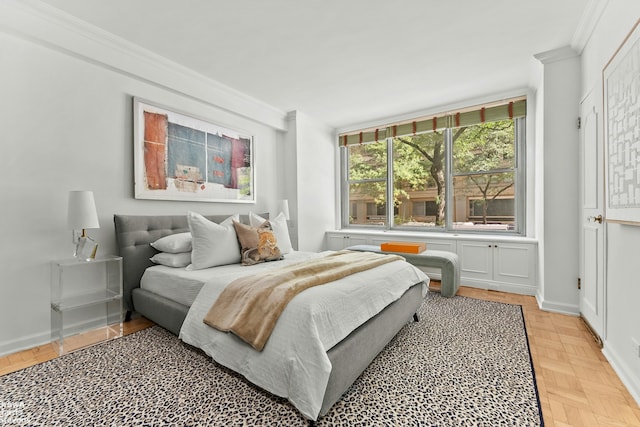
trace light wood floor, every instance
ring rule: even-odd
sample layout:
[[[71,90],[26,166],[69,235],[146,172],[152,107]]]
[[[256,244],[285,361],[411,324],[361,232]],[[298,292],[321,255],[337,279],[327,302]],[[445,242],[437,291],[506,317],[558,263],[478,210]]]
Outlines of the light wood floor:
[[[487,300],[522,305],[530,344],[545,425],[549,427],[578,426],[640,426],[640,409],[604,357],[587,329],[579,318],[540,311],[534,297],[461,287],[457,295]],[[0,358],[0,376],[58,357],[52,344],[48,344]],[[152,326],[151,322],[143,318],[125,323],[124,333],[128,334]]]

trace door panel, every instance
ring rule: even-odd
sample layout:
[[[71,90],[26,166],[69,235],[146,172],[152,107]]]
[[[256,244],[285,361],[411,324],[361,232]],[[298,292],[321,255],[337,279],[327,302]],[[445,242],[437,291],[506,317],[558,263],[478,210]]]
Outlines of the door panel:
[[[600,116],[598,107],[599,103],[596,99],[595,90],[582,101],[580,110],[582,125],[580,131],[580,150],[581,154],[580,170],[581,199],[580,268],[581,287],[579,294],[580,312],[596,334],[603,338],[605,332],[604,293],[604,227],[602,218],[604,201],[603,196],[604,182],[603,147],[599,121]]]
[[[584,246],[584,267],[582,297],[582,306],[585,312],[589,312],[596,316],[600,315],[598,292],[598,241],[599,234],[597,230],[586,228],[583,230]]]

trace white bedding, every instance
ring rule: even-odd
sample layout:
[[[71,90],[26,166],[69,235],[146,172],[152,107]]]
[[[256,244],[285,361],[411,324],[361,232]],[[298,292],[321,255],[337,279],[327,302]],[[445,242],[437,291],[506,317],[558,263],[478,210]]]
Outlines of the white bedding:
[[[161,265],[157,265],[147,268],[142,276],[140,284],[141,288],[186,306],[191,306],[205,282],[218,275],[225,277],[233,277],[251,274],[260,270],[260,266],[244,266],[239,263],[200,270],[188,270],[184,268],[174,268]],[[285,255],[285,260],[279,261],[280,265],[303,261],[309,257],[309,253],[295,251]]]
[[[328,284],[308,289],[296,296],[283,312],[263,351],[259,352],[230,333],[224,333],[204,324],[202,320],[224,287],[238,276],[230,272],[223,272],[205,284],[193,303],[180,332],[180,337],[184,342],[202,349],[217,362],[245,376],[249,381],[278,396],[286,397],[302,414],[311,419],[317,419],[321,407],[331,368],[326,352],[360,325],[402,296],[404,292],[416,283],[423,282],[423,297],[426,293],[429,279],[422,271],[403,261],[395,261],[339,280]],[[250,266],[252,272],[279,267],[281,261]],[[297,253],[306,258],[322,256],[323,254]]]

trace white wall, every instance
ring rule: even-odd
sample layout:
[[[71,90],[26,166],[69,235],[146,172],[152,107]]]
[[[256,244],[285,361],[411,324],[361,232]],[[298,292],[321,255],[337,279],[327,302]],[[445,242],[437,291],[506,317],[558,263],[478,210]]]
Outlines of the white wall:
[[[296,231],[298,242],[298,249],[304,251],[320,251],[324,249],[325,231],[334,228],[335,200],[335,181],[337,174],[335,170],[335,157],[338,151],[335,130],[323,124],[316,121],[302,112],[296,111],[289,114],[289,131],[287,137],[286,165],[289,169],[287,187],[291,198],[295,200],[295,213],[292,209],[293,225],[297,226]]]
[[[632,342],[640,343],[640,287],[637,282],[640,275],[640,227],[611,224],[606,225],[606,297],[604,354],[640,405],[640,357],[637,344]],[[581,64],[583,78],[580,95],[586,96],[592,88],[598,97],[598,102],[602,102],[602,70],[640,17],[640,3],[636,0],[610,0],[582,53]]]
[[[274,212],[280,197],[278,171],[282,166],[278,154],[286,124],[286,114],[154,56],[51,11],[47,7],[7,0],[0,5],[0,166],[3,178],[0,182],[0,237],[0,355],[49,341],[50,315],[50,260],[71,256],[73,249],[70,230],[66,228],[67,192],[73,189],[94,190],[101,229],[88,231],[99,243],[99,254],[113,254],[116,250],[112,214],[179,214],[192,210],[208,214],[246,213],[250,210]],[[257,203],[251,204],[145,201],[133,199],[133,145],[132,99],[134,95],[210,120],[215,123],[246,131],[255,136]]]
[[[578,230],[575,226],[578,213],[578,147],[579,138],[577,125],[580,83],[580,61],[576,53],[566,47],[537,55],[543,65],[542,80],[537,92],[538,115],[535,120],[542,121],[537,128],[536,144],[542,146],[536,159],[538,171],[542,170],[541,185],[536,207],[538,213],[542,213],[539,223],[542,227],[538,234],[540,242],[540,262],[543,267],[540,271],[537,299],[541,308],[553,311],[575,314],[579,313],[577,284],[578,272]]]

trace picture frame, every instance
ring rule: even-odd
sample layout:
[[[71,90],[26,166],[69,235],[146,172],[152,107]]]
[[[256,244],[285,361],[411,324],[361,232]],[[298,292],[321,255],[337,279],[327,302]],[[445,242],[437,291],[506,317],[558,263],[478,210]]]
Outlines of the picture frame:
[[[640,226],[640,18],[603,69],[603,89],[605,156],[605,221]]]
[[[255,203],[254,156],[254,137],[245,132],[228,128],[205,119],[181,112],[134,96],[133,102],[134,124],[134,197],[138,199],[210,202],[241,203]]]

